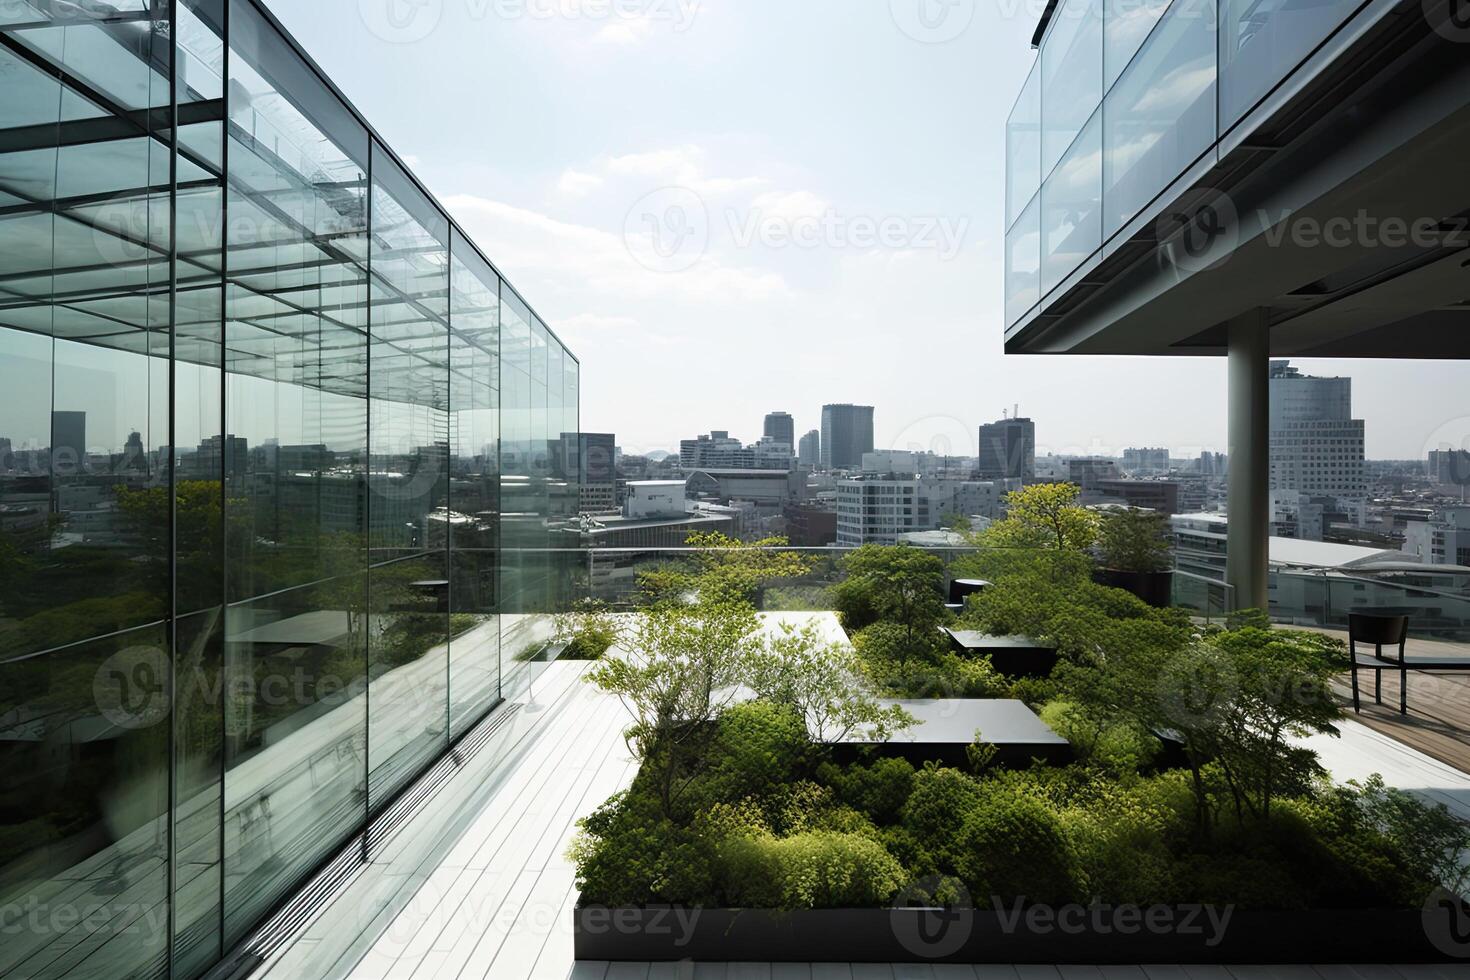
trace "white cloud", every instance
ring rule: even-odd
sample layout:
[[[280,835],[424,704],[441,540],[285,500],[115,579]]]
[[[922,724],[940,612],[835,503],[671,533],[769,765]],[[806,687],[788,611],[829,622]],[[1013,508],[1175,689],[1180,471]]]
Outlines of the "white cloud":
[[[561,176],[558,183],[558,191],[565,196],[575,198],[585,197],[603,185],[605,179],[598,175],[581,172],[573,169],[567,169]]]

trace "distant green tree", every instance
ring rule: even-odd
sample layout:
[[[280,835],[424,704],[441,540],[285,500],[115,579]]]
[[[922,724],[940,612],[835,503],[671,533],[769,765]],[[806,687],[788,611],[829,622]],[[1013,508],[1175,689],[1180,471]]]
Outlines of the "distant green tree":
[[[1108,512],[1101,518],[1097,543],[1100,562],[1104,568],[1132,572],[1155,572],[1167,570],[1172,566],[1172,546],[1169,534],[1170,528],[1168,516],[1158,512],[1134,508],[1118,508]]]
[[[1035,484],[1006,494],[1006,517],[992,524],[983,535],[984,543],[991,547],[1020,548],[1049,548],[1061,551],[1081,552],[1091,548],[1097,537],[1099,519],[1095,512],[1079,505],[1080,488],[1070,483]]]
[[[902,629],[907,645],[915,645],[917,636],[928,638],[947,617],[944,593],[944,561],[932,552],[906,545],[884,546],[869,544],[852,551],[843,561],[844,580],[831,588],[832,601],[848,631],[855,631],[881,621]]]

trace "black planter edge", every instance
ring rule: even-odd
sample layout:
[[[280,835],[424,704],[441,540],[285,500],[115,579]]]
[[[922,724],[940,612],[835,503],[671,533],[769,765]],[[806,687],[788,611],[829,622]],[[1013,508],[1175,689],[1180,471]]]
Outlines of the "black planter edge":
[[[1343,910],[1274,911],[1233,909],[1227,906],[1069,906],[1039,910],[827,909],[793,911],[585,906],[573,910],[575,959],[601,961],[816,962],[1134,964],[1470,963],[1470,936],[1460,934],[1448,908],[1423,911]]]

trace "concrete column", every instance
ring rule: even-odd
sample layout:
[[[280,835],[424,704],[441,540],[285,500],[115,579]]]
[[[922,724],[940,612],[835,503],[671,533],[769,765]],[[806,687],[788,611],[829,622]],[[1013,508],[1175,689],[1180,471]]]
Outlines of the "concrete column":
[[[1235,609],[1268,609],[1268,581],[1270,509],[1269,484],[1269,329],[1264,311],[1256,311],[1230,324],[1228,330],[1228,547],[1226,581],[1233,587]]]

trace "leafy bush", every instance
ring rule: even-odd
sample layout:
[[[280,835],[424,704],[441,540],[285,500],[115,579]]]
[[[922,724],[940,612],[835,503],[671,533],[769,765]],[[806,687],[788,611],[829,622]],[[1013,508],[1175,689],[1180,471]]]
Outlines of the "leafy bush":
[[[1057,812],[1035,797],[1022,793],[986,792],[979,803],[966,813],[955,844],[956,870],[978,902],[997,896],[1003,900],[1021,897],[1033,903],[1060,903],[1078,898],[1081,880],[1072,843]]]
[[[736,907],[795,909],[860,907],[882,904],[891,898],[907,880],[902,865],[879,843],[863,835],[814,830],[779,839],[768,834],[728,839],[719,850],[726,897]]]
[[[1161,745],[1158,739],[1128,719],[1115,720],[1097,719],[1071,703],[1058,700],[1045,705],[1039,713],[1041,720],[1070,743],[1079,760],[1115,772],[1136,772],[1148,764],[1160,751]]]
[[[880,758],[869,764],[858,764],[842,767],[828,763],[821,766],[818,772],[819,778],[827,785],[831,786],[840,800],[866,814],[877,823],[886,824],[895,822],[913,790],[916,774],[913,765],[900,758]]]
[[[688,788],[686,805],[689,810],[702,809],[719,801],[754,800],[764,805],[783,792],[806,767],[810,745],[805,726],[800,717],[789,707],[758,701],[735,704],[724,712],[704,753],[706,758],[705,764]]]
[[[942,867],[955,871],[957,862],[956,837],[967,816],[980,802],[982,795],[981,786],[974,778],[955,769],[929,765],[916,774],[912,791],[900,814],[903,825],[914,835],[915,843]]]
[[[561,659],[581,661],[598,660],[619,641],[623,631],[620,619],[602,604],[594,600],[584,600],[571,611],[555,616],[555,641],[563,645]]]
[[[665,817],[655,795],[636,789],[616,795],[579,823],[580,830],[567,855],[577,868],[577,881],[584,903],[614,906],[639,905],[657,901],[702,905],[713,897],[714,879],[709,852],[700,837]]]

